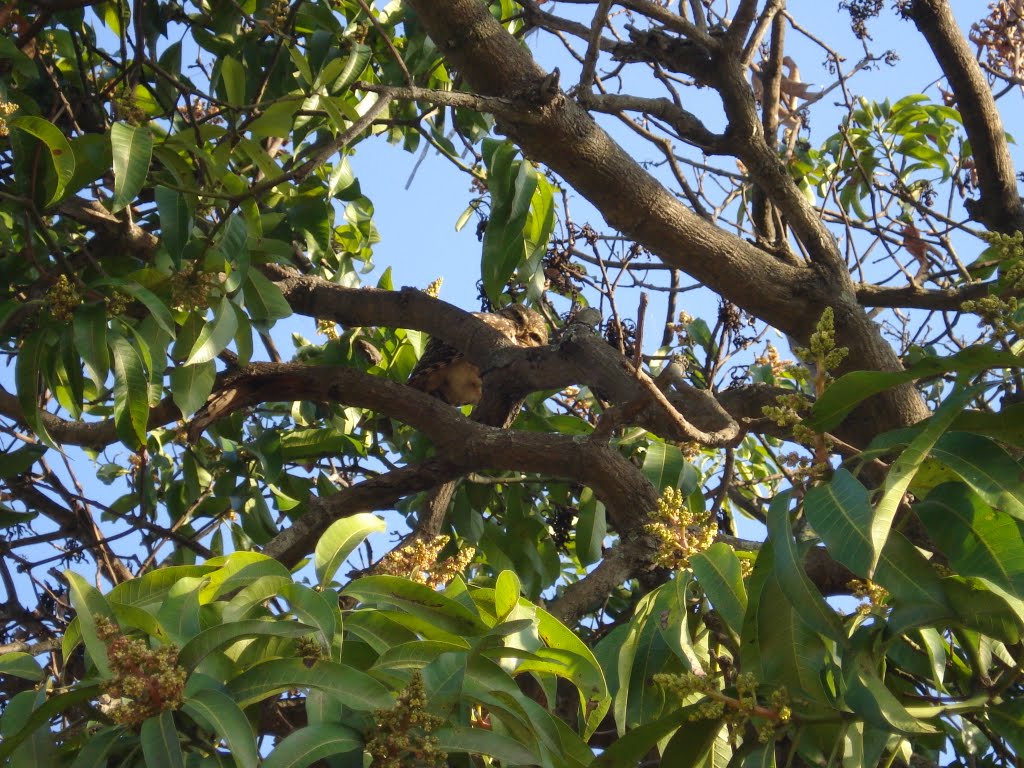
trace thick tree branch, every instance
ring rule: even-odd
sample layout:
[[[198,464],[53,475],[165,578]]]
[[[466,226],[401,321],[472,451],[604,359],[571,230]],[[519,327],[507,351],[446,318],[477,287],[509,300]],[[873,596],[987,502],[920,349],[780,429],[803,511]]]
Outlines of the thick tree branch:
[[[805,343],[826,306],[834,308],[840,344],[849,347],[848,369],[899,370],[898,358],[860,307],[833,239],[765,143],[744,72],[711,57],[714,38],[698,35],[689,39],[690,49],[676,51],[685,55],[706,80],[713,77],[722,91],[746,89],[746,97],[732,96],[726,111],[740,142],[760,141],[741,156],[760,183],[789,219],[809,251],[821,257],[812,269],[788,264],[707,222],[687,208],[615,143],[579,105],[560,94],[533,109],[528,122],[505,118],[498,123],[527,155],[547,164],[600,210],[607,222],[664,259],[765,321]],[[477,93],[508,98],[539,87],[547,77],[530,55],[476,0],[409,1],[447,61],[462,72]],[[870,413],[851,428],[850,442],[857,443],[885,428],[916,422],[929,414],[913,387],[901,387],[878,398]]]
[[[1006,233],[1024,230],[1024,211],[1001,117],[990,88],[974,54],[960,30],[947,0],[910,0],[900,5],[904,12],[915,24],[928,43],[953,91],[971,147],[979,182],[980,199],[967,208],[974,218],[993,230]]]

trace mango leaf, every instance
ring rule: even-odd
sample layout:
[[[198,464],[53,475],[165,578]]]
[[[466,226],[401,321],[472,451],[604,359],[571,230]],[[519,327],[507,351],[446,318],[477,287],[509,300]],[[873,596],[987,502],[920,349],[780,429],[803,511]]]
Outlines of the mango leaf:
[[[993,441],[981,436],[960,432],[949,432],[941,436],[931,452],[932,457],[960,476],[987,504],[1020,520],[1024,520],[1024,484],[1021,479],[1024,468]]]
[[[530,765],[539,763],[537,756],[514,739],[490,730],[460,726],[441,728],[430,735],[436,740],[438,747],[448,753],[468,753],[485,755],[500,760],[505,764],[518,765]]]
[[[428,620],[444,631],[464,636],[473,636],[485,633],[489,628],[475,613],[463,605],[435,591],[428,586],[394,576],[369,576],[357,580],[346,587],[341,593],[367,603],[382,603],[400,608],[415,616]]]
[[[915,505],[914,510],[928,530],[929,536],[949,559],[951,567],[960,575],[982,577],[999,585],[1019,598],[1024,599],[1024,524],[1001,512],[991,508],[978,496],[960,483],[948,483],[936,487],[924,501]]]
[[[98,389],[102,388],[110,369],[110,361],[107,338],[108,322],[105,306],[100,303],[82,305],[74,311],[73,330],[75,346],[85,365],[86,370]]]
[[[30,654],[21,652],[13,652],[0,655],[0,674],[9,675],[37,682],[41,680],[45,675],[44,671]]]
[[[184,365],[190,365],[211,361],[232,341],[237,329],[237,317],[229,299],[226,295],[221,300],[214,313],[214,318],[205,324],[190,352]]]
[[[645,453],[642,469],[643,473],[651,483],[659,492],[669,487],[678,488],[682,491],[684,496],[689,495],[696,486],[697,475],[693,467],[684,458],[681,451],[677,446],[659,441],[652,441]]]
[[[163,186],[156,186],[154,191],[160,223],[161,235],[164,246],[171,258],[172,263],[176,270],[181,268],[183,254],[191,236],[192,224],[192,217],[185,198],[181,193]]]
[[[94,700],[103,693],[102,685],[82,685],[71,690],[47,697],[44,703],[33,709],[30,716],[12,733],[5,732],[0,740],[0,764],[12,755],[23,742],[31,737],[39,728],[48,724],[57,716],[75,706]],[[5,724],[12,702],[4,714],[4,718],[0,718],[0,724]],[[26,691],[22,693],[33,696],[34,692]],[[45,691],[39,692],[45,696]]]
[[[241,62],[233,56],[224,56],[220,61],[220,73],[228,103],[233,106],[240,107],[246,103],[246,81],[245,70]]]
[[[255,742],[255,734],[251,724],[235,701],[219,690],[213,689],[203,689],[188,697],[182,704],[182,710],[194,720],[213,732],[227,743],[237,765],[257,765],[259,760]]]
[[[279,287],[257,270],[250,270],[247,274],[243,285],[245,293],[246,307],[253,321],[259,324],[270,324],[276,320],[290,316],[292,312],[291,307],[285,299]]]
[[[185,764],[184,756],[179,739],[172,712],[164,711],[159,715],[149,718],[142,723],[140,735],[140,740],[143,755],[147,768],[184,768]]]
[[[644,595],[637,605],[627,633],[620,649],[617,663],[619,687],[614,697],[613,707],[617,731],[620,738],[628,730],[645,722],[660,711],[664,698],[663,692],[656,686],[649,685],[649,676],[660,671],[668,655],[668,645],[658,631],[658,618],[654,612],[655,603],[659,594],[660,590]]]
[[[504,570],[497,576],[494,593],[496,614],[499,622],[504,621],[519,603],[521,588],[520,580],[514,571]]]
[[[809,627],[841,645],[846,642],[846,632],[834,609],[827,603],[808,577],[803,566],[803,558],[799,555],[790,524],[789,512],[790,492],[782,492],[777,495],[771,504],[768,516],[768,532],[774,546],[775,576],[784,593]]]
[[[110,139],[111,143],[114,177],[114,194],[111,203],[111,211],[116,214],[134,200],[145,183],[152,157],[153,139],[151,132],[147,127],[135,127],[122,123],[114,123],[111,127]]]
[[[126,280],[115,278],[105,278],[94,283],[96,287],[107,286],[112,287],[123,293],[127,294],[144,305],[149,314],[161,329],[173,338],[176,333],[175,324],[170,311],[166,304],[154,293],[134,280]]]
[[[44,416],[39,404],[40,368],[49,340],[49,334],[44,330],[31,334],[22,342],[20,351],[16,358],[15,381],[22,416],[28,426],[45,445],[56,447],[45,426]]]
[[[145,443],[149,416],[148,395],[148,387],[142,361],[134,347],[124,337],[115,337],[110,340],[110,345],[114,374],[114,421],[118,437],[125,446],[134,451],[139,445]]]
[[[594,494],[591,488],[587,487],[580,493],[579,504],[579,519],[576,527],[575,544],[576,555],[581,565],[588,566],[600,560],[603,552],[603,545],[607,530],[606,511],[605,506]]]
[[[98,590],[73,571],[67,570],[64,574],[70,586],[70,598],[75,611],[82,637],[89,655],[103,679],[109,678],[111,674],[107,653],[107,645],[98,637],[96,619],[102,616],[114,622],[114,613],[110,605]],[[66,660],[72,648],[66,646],[68,637],[66,633],[63,651]]]
[[[290,734],[278,744],[262,763],[263,768],[304,768],[326,758],[363,749],[363,740],[361,734],[353,729],[339,724],[331,723],[311,724]]]
[[[619,737],[592,762],[590,768],[619,768],[620,766],[635,765],[641,762],[654,746],[681,726],[690,722],[698,708],[694,705],[677,709],[652,722],[644,724]],[[696,721],[693,725],[699,725],[700,721]]]
[[[390,709],[395,701],[388,689],[372,677],[347,665],[320,660],[307,667],[303,659],[288,658],[284,659],[274,659],[255,665],[227,683],[226,692],[239,706],[243,708],[281,692],[294,688],[314,688],[329,693],[344,701],[346,706],[358,711],[371,711],[375,709]]]
[[[314,564],[318,582],[321,588],[329,584],[337,571],[354,549],[362,543],[364,539],[372,533],[386,531],[386,524],[382,519],[371,513],[363,512],[335,521],[322,535],[316,546],[314,554]]]
[[[814,405],[808,425],[815,430],[830,431],[840,424],[846,416],[861,402],[878,393],[907,382],[953,372],[969,377],[991,368],[1013,368],[1022,366],[1021,358],[1011,353],[999,351],[989,346],[978,346],[967,348],[947,358],[926,357],[902,372],[857,371],[844,375],[831,384]]]
[[[844,669],[847,685],[845,700],[855,713],[863,717],[867,723],[885,729],[890,729],[902,734],[927,734],[936,732],[934,728],[910,714],[879,677],[869,656],[859,652],[851,661],[844,660]]]
[[[0,478],[10,478],[21,474],[29,470],[47,451],[46,446],[29,444],[10,452],[0,454]]]
[[[73,149],[60,129],[45,119],[34,116],[19,116],[7,119],[8,126],[25,132],[40,140],[47,147],[56,175],[57,183],[47,205],[60,199],[74,176],[76,165]]]
[[[885,480],[882,496],[877,505],[870,529],[870,536],[872,548],[872,558],[868,574],[869,578],[873,575],[899,506],[914,476],[936,442],[956,416],[979,391],[979,386],[957,388],[942,404],[904,451],[893,463]]]
[[[244,638],[259,637],[278,637],[289,638],[310,635],[315,628],[296,622],[284,622],[272,620],[258,620],[254,619],[215,625],[202,631],[183,646],[179,653],[178,662],[180,666],[189,671],[195,669],[204,658],[211,653]]]
[[[727,626],[739,637],[747,607],[747,595],[743,580],[740,562],[731,546],[721,542],[714,544],[705,551],[691,558],[691,567],[702,589]]]
[[[212,361],[188,365],[179,365],[174,367],[170,374],[170,383],[172,398],[184,418],[188,418],[198,411],[205,403],[212,391],[216,378],[216,364]]]
[[[832,557],[855,573],[863,577],[867,575],[872,563],[872,543],[868,535],[873,514],[866,488],[847,469],[839,468],[830,481],[811,488],[806,494],[804,507],[808,520],[826,545]]]

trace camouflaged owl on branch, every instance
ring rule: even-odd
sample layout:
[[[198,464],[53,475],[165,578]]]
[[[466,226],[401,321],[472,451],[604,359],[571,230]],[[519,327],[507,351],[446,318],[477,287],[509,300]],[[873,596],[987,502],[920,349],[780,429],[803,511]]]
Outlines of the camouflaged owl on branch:
[[[418,389],[441,399],[451,405],[477,404],[482,393],[482,382],[479,369],[465,358],[462,353],[439,339],[431,338],[420,360],[410,375],[408,383]],[[542,346],[548,343],[548,330],[544,318],[537,312],[516,303],[492,313],[472,313],[517,345],[524,347]]]

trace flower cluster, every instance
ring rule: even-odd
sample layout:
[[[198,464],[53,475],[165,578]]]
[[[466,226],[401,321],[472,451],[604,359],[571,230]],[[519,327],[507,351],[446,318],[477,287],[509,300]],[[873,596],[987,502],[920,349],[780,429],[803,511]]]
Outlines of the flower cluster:
[[[47,304],[53,317],[62,323],[70,323],[73,318],[74,311],[82,302],[82,297],[77,288],[65,274],[60,274],[47,292],[46,297]]]
[[[381,709],[375,711],[376,726],[371,737],[366,744],[366,751],[372,757],[375,768],[442,768],[447,765],[447,754],[437,746],[437,740],[429,734],[445,723],[441,718],[426,711],[427,702],[422,677],[418,671],[413,674],[408,686],[399,694],[395,707],[387,710]]]
[[[762,743],[772,740],[778,727],[788,724],[793,717],[787,690],[783,687],[771,690],[765,703],[761,703],[758,698],[758,681],[750,673],[737,675],[734,684],[734,692],[721,690],[714,677],[692,673],[676,674],[655,674],[652,681],[683,700],[696,694],[704,697],[694,708],[690,720],[715,719],[724,719],[734,727],[754,726]]]
[[[644,527],[657,541],[658,552],[655,559],[657,565],[673,570],[689,568],[690,558],[710,547],[717,532],[717,526],[714,520],[707,517],[703,512],[696,514],[689,509],[681,491],[674,487],[667,487],[658,501],[656,510],[651,513],[651,522]]]
[[[434,587],[442,586],[462,572],[475,556],[476,550],[471,547],[462,548],[454,555],[438,562],[438,555],[451,538],[441,535],[429,540],[418,539],[403,547],[393,550],[383,557],[378,565],[378,573],[406,577],[418,582]]]
[[[851,590],[853,596],[864,601],[857,608],[858,613],[865,615],[887,610],[886,604],[889,599],[889,592],[883,587],[869,580],[853,579],[847,585]]]
[[[135,726],[163,711],[177,709],[183,700],[186,672],[178,663],[178,647],[169,644],[152,650],[142,639],[130,639],[124,636],[116,624],[100,615],[96,619],[98,636],[107,645],[107,656],[113,677],[102,685],[107,697],[114,702],[105,711],[116,724]]]
[[[6,118],[11,115],[19,109],[19,105],[6,101],[0,100],[0,137],[9,135],[9,127]]]

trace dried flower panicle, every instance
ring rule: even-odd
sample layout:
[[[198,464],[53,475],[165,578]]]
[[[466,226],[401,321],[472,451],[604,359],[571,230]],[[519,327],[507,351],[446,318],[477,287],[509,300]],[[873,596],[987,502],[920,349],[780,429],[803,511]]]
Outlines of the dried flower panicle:
[[[442,534],[429,540],[417,539],[405,546],[391,551],[383,557],[377,567],[378,573],[404,577],[435,588],[446,584],[468,566],[475,556],[476,550],[471,547],[461,548],[456,554],[440,561],[436,558],[451,538]]]
[[[179,648],[170,644],[151,649],[144,640],[126,638],[115,623],[100,615],[96,619],[98,636],[107,645],[107,656],[113,677],[102,685],[110,703],[104,710],[114,722],[124,725],[134,726],[164,711],[177,709],[182,703],[187,672],[178,665]]]
[[[656,565],[673,570],[688,568],[691,557],[709,548],[714,541],[717,530],[717,523],[703,512],[695,513],[690,510],[681,491],[671,486],[666,488],[657,503],[657,509],[651,513],[651,521],[645,527],[646,531],[656,539],[658,552],[655,558]]]
[[[379,709],[374,712],[376,726],[366,745],[366,751],[373,759],[373,768],[442,768],[447,765],[447,753],[438,747],[437,739],[429,734],[444,724],[443,719],[428,712],[426,696],[421,674],[416,670],[405,689],[399,693],[396,703],[392,709]]]

